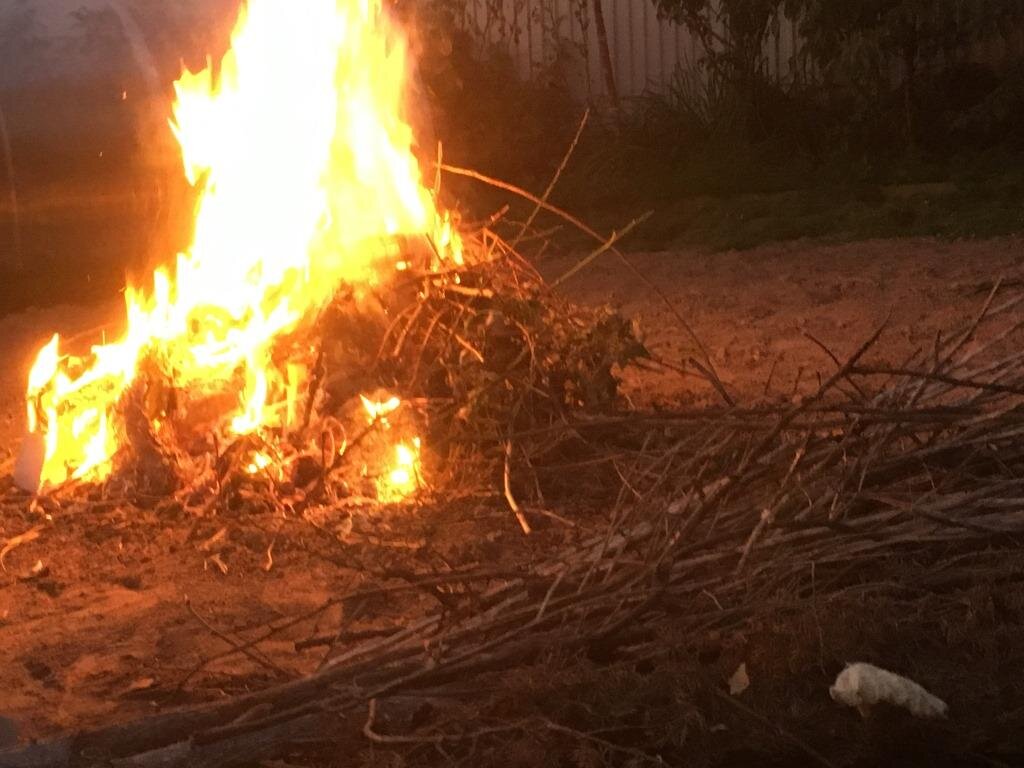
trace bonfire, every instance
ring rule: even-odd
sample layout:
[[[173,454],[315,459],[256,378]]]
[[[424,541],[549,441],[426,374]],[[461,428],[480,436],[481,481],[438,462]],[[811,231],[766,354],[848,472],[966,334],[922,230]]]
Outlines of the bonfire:
[[[39,352],[28,386],[28,423],[38,455],[24,467],[24,485],[45,491],[73,481],[102,481],[139,459],[140,441],[182,440],[174,431],[216,435],[227,441],[247,437],[305,448],[317,356],[310,331],[344,285],[354,304],[369,303],[373,288],[393,282],[400,269],[410,275],[451,269],[451,276],[433,281],[439,290],[463,263],[461,240],[423,182],[412,152],[412,131],[400,118],[405,59],[401,42],[381,26],[379,4],[318,2],[298,14],[284,2],[257,2],[243,10],[232,38],[232,47],[218,67],[184,75],[178,80],[171,128],[179,141],[186,177],[198,192],[192,243],[173,265],[156,270],[149,285],[130,286],[126,294],[127,328],[121,340],[93,347],[84,357],[64,354],[57,335]],[[280,472],[296,455],[272,457],[253,448],[243,458],[248,468]],[[415,255],[400,246],[402,238],[424,241]],[[410,488],[408,479],[383,492],[392,496]],[[400,453],[404,464],[418,464],[407,445]],[[303,41],[282,51],[280,40]]]
[[[222,61],[179,79],[170,127],[180,143],[184,174],[198,192],[191,245],[144,283],[126,289],[126,327],[120,338],[81,350],[54,336],[38,351],[26,392],[28,434],[15,474],[32,507],[60,515],[60,506],[114,500],[163,514],[244,525],[265,515],[304,520],[343,542],[363,534],[363,561],[382,583],[331,599],[322,609],[364,598],[406,595],[404,621],[307,641],[330,651],[309,675],[255,692],[1,753],[0,765],[81,765],[82,755],[139,766],[246,764],[286,754],[293,745],[354,717],[361,737],[414,758],[423,745],[471,756],[477,745],[530,731],[582,740],[637,763],[658,761],[654,752],[561,725],[492,684],[465,694],[467,685],[535,662],[549,653],[586,653],[609,664],[650,662],[708,631],[726,632],[760,615],[786,611],[813,584],[817,597],[856,586],[880,555],[895,551],[937,558],[953,542],[963,555],[1024,531],[1020,515],[1005,502],[1022,491],[1019,398],[1024,391],[1020,355],[994,359],[1021,299],[988,300],[976,320],[896,366],[865,362],[880,331],[843,359],[815,393],[788,404],[737,404],[695,336],[692,357],[672,362],[653,359],[633,325],[609,309],[577,308],[559,296],[558,286],[597,258],[625,258],[616,243],[636,222],[609,236],[596,232],[541,197],[443,162],[437,152],[420,152],[403,112],[406,49],[377,0],[304,0],[249,0]],[[383,519],[395,531],[467,502],[483,508],[484,528],[512,525],[524,541],[543,528],[543,545],[488,564],[479,553],[433,559],[372,547]],[[628,365],[663,366],[698,377],[723,400],[721,406],[689,410],[637,411],[619,396],[617,374]],[[526,221],[467,223],[440,201],[445,172],[493,184],[525,200],[533,212]],[[594,239],[594,249],[560,280],[544,281],[528,260],[537,212],[560,217]],[[472,705],[384,734],[380,713],[424,688],[438,699],[472,698]],[[230,654],[253,656],[291,624],[281,621],[231,640]],[[973,343],[986,322],[1001,329],[984,346]],[[794,748],[823,763],[818,751],[793,737]]]

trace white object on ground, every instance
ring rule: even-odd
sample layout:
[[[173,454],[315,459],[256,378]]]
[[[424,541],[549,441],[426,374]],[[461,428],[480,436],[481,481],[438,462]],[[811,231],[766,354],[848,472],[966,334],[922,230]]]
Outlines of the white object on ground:
[[[886,702],[906,709],[917,718],[944,718],[948,710],[947,704],[910,679],[869,664],[859,662],[850,664],[838,675],[829,692],[832,699],[846,705],[856,707],[862,716],[868,716],[871,706],[880,702]]]
[[[22,490],[33,493],[38,493],[45,456],[45,446],[43,436],[37,433],[29,433],[23,440],[15,464],[13,472],[13,478],[17,486]]]

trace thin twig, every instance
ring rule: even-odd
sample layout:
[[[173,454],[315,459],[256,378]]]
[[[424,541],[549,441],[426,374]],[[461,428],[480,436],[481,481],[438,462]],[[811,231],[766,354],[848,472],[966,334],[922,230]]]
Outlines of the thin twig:
[[[580,260],[572,267],[555,280],[550,283],[552,288],[556,288],[583,269],[604,253],[613,248],[616,242],[628,235],[631,231],[649,218],[653,212],[649,211],[633,220],[621,230],[612,232],[611,236],[599,247]]]
[[[511,487],[511,472],[512,446],[511,441],[505,441],[505,456],[503,476],[503,485],[505,498],[510,508],[513,512],[524,534],[528,535],[532,532],[529,524],[522,510],[514,496]]]
[[[186,597],[185,604],[190,613],[209,631],[224,642],[230,645],[235,652],[244,654],[248,658],[261,666],[265,667],[285,677],[292,677],[292,674],[253,649],[248,647],[241,641],[236,640],[226,633],[218,629],[198,613],[190,600]],[[182,685],[200,669],[197,668],[183,680]]]
[[[519,196],[560,217],[600,243],[604,243],[607,239],[573,215],[558,207],[517,186],[502,181],[473,170],[442,163],[441,169],[446,172],[470,178]],[[610,249],[634,275],[659,298],[697,347],[710,374],[722,384],[706,347],[669,297],[618,249],[614,247]]]
[[[564,156],[550,182],[541,197],[544,202],[548,200],[559,180],[575,150],[589,119],[590,111],[589,106],[584,112],[579,123],[575,134]],[[536,218],[542,208],[541,204],[536,204],[527,220],[522,225],[519,232],[510,244],[511,249],[515,250],[521,242],[523,237]],[[440,166],[442,160],[438,157],[438,165]]]

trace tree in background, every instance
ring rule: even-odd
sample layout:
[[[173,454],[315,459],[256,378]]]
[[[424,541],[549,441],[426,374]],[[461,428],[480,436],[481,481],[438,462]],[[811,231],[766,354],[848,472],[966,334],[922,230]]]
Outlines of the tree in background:
[[[756,135],[764,117],[765,93],[779,90],[766,87],[765,50],[767,41],[783,17],[797,20],[800,40],[800,58],[807,66],[794,69],[789,88],[817,100],[817,108],[844,102],[848,108],[840,110],[845,120],[861,118],[887,128],[878,131],[892,141],[895,135],[888,128],[894,118],[900,120],[903,146],[914,146],[924,127],[922,117],[933,121],[944,99],[932,93],[930,104],[919,103],[922,75],[965,68],[981,43],[1018,34],[1024,21],[1024,0],[653,0],[661,15],[684,26],[702,42],[705,75],[716,80],[720,90],[740,98],[748,136]],[[811,82],[801,81],[800,72],[811,72]],[[975,65],[975,74],[985,68]]]
[[[718,90],[729,91],[740,100],[741,110],[745,125],[740,127],[750,136],[760,132],[762,117],[761,104],[765,80],[765,44],[770,34],[777,24],[782,0],[653,0],[660,15],[683,26],[701,42],[704,53],[700,64],[706,69],[706,76],[715,79]]]
[[[799,19],[799,28],[804,42],[803,53],[815,66],[826,82],[854,89],[863,105],[880,101],[897,83],[902,93],[903,129],[906,142],[913,146],[916,134],[913,99],[917,79],[924,69],[933,66],[948,67],[971,55],[973,47],[980,42],[1015,32],[1024,19],[1024,2],[1019,0],[822,0],[784,0],[785,12],[792,18]]]

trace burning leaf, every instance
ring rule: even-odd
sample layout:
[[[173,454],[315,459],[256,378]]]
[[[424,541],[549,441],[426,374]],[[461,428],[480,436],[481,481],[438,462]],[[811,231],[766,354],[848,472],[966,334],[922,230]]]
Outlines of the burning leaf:
[[[383,467],[376,480],[377,500],[387,503],[401,502],[416,493],[421,484],[421,441],[419,437],[399,439],[390,447],[393,453],[391,460],[383,462]],[[391,431],[393,426],[387,416],[396,412],[403,403],[397,396],[389,396],[385,393],[380,393],[375,400],[360,394],[360,401],[371,425],[377,425],[385,431]],[[369,466],[366,472],[373,474]]]
[[[360,395],[360,399],[371,423],[381,420],[386,424],[386,416],[399,408],[401,404],[401,400],[397,396],[393,396],[384,401],[375,401],[371,400],[364,395]]]
[[[256,474],[265,469],[272,464],[272,460],[266,453],[260,452],[253,453],[252,459],[245,469],[250,474]]]

